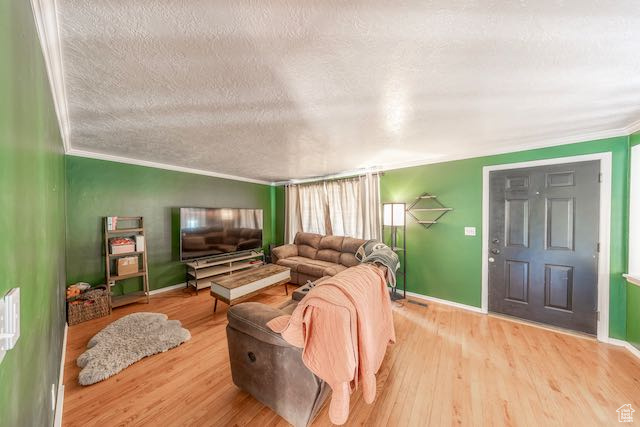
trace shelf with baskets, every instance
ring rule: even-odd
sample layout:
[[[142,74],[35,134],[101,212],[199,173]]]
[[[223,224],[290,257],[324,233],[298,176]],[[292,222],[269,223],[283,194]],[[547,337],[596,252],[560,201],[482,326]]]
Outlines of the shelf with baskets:
[[[147,263],[147,244],[145,236],[144,217],[104,217],[104,226],[106,280],[110,297],[110,309],[124,305],[141,301],[149,302],[149,287]],[[113,295],[113,289],[117,282],[134,278],[142,278],[142,289],[120,295]]]

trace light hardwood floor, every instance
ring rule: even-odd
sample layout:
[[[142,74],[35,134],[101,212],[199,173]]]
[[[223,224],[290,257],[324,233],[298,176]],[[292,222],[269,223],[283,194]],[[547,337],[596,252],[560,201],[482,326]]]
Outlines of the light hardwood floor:
[[[433,303],[428,308],[406,303],[393,309],[398,342],[390,347],[377,378],[379,394],[372,405],[365,404],[359,391],[353,395],[348,425],[438,426],[451,425],[497,426],[506,425],[617,425],[616,408],[630,402],[636,410],[636,419],[640,422],[640,362],[626,350],[595,341]],[[65,394],[63,424],[67,426],[96,426],[137,425],[162,426],[287,425],[276,414],[234,386],[231,380],[226,341],[226,305],[219,304],[217,313],[213,315],[213,300],[205,290],[196,295],[185,289],[153,296],[150,304],[137,304],[115,310],[112,316],[70,327],[65,368]],[[90,337],[116,318],[137,311],[165,312],[171,319],[180,319],[192,335],[192,339],[178,348],[144,359],[108,380],[88,387],[78,386],[75,359],[83,352]],[[252,299],[275,306],[287,299],[282,285]],[[326,405],[313,424],[317,426],[330,425]]]

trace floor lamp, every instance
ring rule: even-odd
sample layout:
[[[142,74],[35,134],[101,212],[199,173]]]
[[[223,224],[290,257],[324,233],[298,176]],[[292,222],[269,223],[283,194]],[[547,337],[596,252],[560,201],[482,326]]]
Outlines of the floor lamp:
[[[383,203],[383,227],[382,234],[384,239],[386,227],[390,227],[391,237],[391,248],[402,260],[400,270],[396,272],[396,279],[402,276],[403,296],[397,293],[397,279],[396,282],[396,287],[391,289],[391,300],[397,300],[406,298],[406,224],[405,217],[406,207],[404,203]],[[398,229],[402,230],[402,246],[398,246]]]

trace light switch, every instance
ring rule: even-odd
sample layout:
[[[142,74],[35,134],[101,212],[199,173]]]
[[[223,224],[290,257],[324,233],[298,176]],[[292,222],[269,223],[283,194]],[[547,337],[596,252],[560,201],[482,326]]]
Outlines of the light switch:
[[[465,227],[464,230],[465,236],[476,236],[476,227]]]
[[[0,337],[2,334],[4,329],[4,325],[5,305],[4,298],[0,298]],[[6,351],[3,350],[1,346],[0,347],[0,363],[1,363],[5,355]]]
[[[0,351],[5,351],[13,349],[20,335],[20,292],[19,288],[14,288],[7,293],[2,300],[0,311]]]

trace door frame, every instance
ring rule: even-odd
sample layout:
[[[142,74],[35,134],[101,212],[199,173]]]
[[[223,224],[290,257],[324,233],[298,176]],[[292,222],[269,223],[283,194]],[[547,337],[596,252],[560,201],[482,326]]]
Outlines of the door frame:
[[[483,167],[482,231],[482,282],[481,309],[483,313],[488,313],[488,293],[489,281],[488,277],[489,239],[489,220],[490,172],[502,170],[519,169],[542,166],[600,160],[601,182],[599,220],[599,237],[600,249],[598,263],[598,304],[599,318],[597,322],[597,340],[604,342],[609,342],[610,261],[611,204],[612,182],[612,152],[603,152],[599,153],[539,160],[487,166]]]

